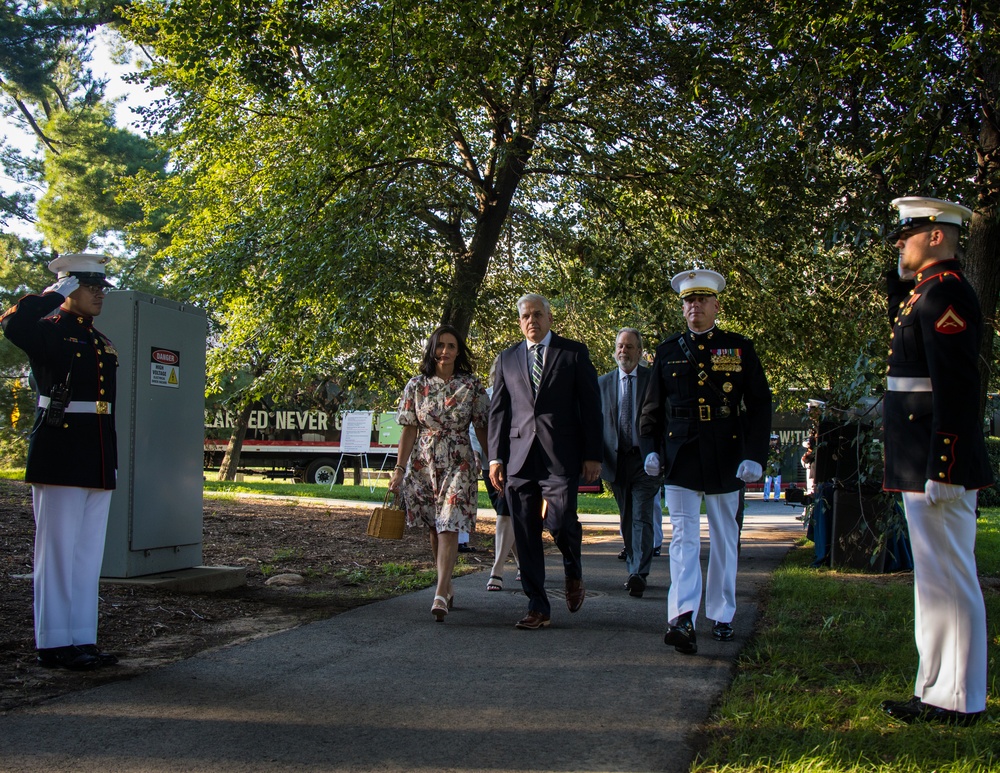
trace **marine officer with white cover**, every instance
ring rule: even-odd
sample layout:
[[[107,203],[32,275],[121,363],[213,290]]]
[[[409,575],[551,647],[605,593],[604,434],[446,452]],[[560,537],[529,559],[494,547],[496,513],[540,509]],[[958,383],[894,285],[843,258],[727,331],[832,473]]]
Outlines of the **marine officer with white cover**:
[[[903,722],[928,721],[966,725],[985,714],[987,679],[987,633],[985,607],[974,558],[977,490],[995,483],[986,453],[979,411],[980,379],[978,364],[983,325],[979,302],[957,259],[960,229],[973,212],[960,204],[927,197],[903,197],[891,202],[899,211],[899,225],[887,238],[899,248],[899,268],[888,273],[889,313],[893,328],[888,359],[888,380],[884,408],[885,457],[885,490],[902,492],[914,560],[915,635],[919,658],[913,698],[905,701],[884,701],[882,709]]]
[[[98,589],[111,496],[116,482],[117,454],[114,409],[118,356],[110,340],[93,327],[93,320],[101,313],[107,281],[104,255],[68,254],[49,262],[49,269],[57,274],[57,281],[39,294],[26,295],[0,317],[0,324],[7,339],[27,353],[39,395],[29,446],[25,479],[31,484],[36,528],[34,551],[34,604],[35,636],[40,666],[85,670],[118,662],[116,657],[97,649]]]
[[[675,275],[670,284],[680,296],[688,329],[666,339],[657,349],[640,419],[640,443],[648,476],[664,475],[666,501],[673,530],[669,549],[671,582],[668,594],[668,627],[663,641],[685,655],[697,652],[695,626],[702,597],[702,575],[700,561],[700,506],[705,500],[710,538],[710,554],[705,586],[705,612],[713,622],[712,637],[720,642],[732,641],[739,534],[737,515],[743,483],[760,480],[768,453],[771,418],[771,391],[752,342],[740,334],[718,329],[715,324],[720,307],[717,295],[725,288],[725,278],[715,271],[695,269]]]

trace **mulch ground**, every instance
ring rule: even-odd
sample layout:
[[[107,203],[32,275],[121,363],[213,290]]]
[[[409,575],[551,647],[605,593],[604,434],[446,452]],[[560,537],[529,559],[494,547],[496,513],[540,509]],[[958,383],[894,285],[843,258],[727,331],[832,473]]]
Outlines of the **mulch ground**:
[[[428,538],[425,530],[408,529],[401,540],[379,540],[364,534],[369,511],[272,500],[204,500],[203,564],[246,567],[247,584],[235,590],[215,593],[185,594],[139,586],[102,584],[99,611],[98,644],[121,658],[120,665],[84,673],[40,668],[35,662],[31,580],[17,577],[31,573],[34,529],[30,486],[20,482],[0,481],[0,711],[37,703],[63,693],[133,676],[149,669],[192,656],[201,651],[239,642],[329,617],[358,606],[412,590],[405,577],[378,571],[387,563],[408,564],[417,569],[432,569]],[[492,560],[493,524],[480,524],[473,540],[479,551],[461,556],[465,565],[489,567]],[[304,583],[292,586],[265,585],[267,578],[284,573],[301,574]]]

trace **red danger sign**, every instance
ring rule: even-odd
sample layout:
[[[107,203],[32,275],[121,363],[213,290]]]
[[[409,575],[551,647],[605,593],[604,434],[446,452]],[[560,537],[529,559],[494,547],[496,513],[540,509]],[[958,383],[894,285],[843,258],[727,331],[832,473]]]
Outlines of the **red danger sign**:
[[[151,349],[151,358],[152,362],[167,365],[179,365],[180,353],[176,351],[157,348]]]

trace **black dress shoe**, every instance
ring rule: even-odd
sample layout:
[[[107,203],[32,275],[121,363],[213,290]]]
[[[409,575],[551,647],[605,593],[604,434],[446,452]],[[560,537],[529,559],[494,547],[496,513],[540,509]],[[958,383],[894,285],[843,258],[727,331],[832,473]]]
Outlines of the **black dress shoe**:
[[[458,546],[458,552],[463,553],[468,553],[477,552],[477,548],[467,543],[463,543]]]
[[[655,557],[660,557],[661,555],[661,546],[656,546],[658,547],[654,547],[652,555]]]
[[[88,644],[86,645],[79,645],[78,648],[85,653],[97,658],[100,666],[105,666],[116,665],[119,661],[118,657],[110,653],[100,651],[95,644]]]
[[[98,658],[89,654],[78,647],[72,645],[63,647],[38,649],[37,654],[37,664],[47,668],[64,668],[79,671],[93,670],[101,665]]]
[[[629,595],[634,597],[641,598],[646,587],[646,582],[639,574],[631,574],[625,584],[629,591]]]
[[[617,557],[618,557],[619,560],[626,560],[627,558],[627,551],[624,547],[619,553]]]
[[[718,641],[727,642],[734,640],[734,630],[730,623],[720,622],[716,622],[712,630],[712,638]]]
[[[689,618],[686,619],[682,617],[678,619],[677,624],[669,626],[664,638],[664,644],[675,646],[675,650],[683,654],[695,654],[697,651],[696,636],[693,624]]]
[[[944,709],[927,704],[915,696],[907,701],[883,701],[880,708],[890,716],[908,724],[921,721],[963,726],[970,726],[985,717],[986,711],[967,713]]]

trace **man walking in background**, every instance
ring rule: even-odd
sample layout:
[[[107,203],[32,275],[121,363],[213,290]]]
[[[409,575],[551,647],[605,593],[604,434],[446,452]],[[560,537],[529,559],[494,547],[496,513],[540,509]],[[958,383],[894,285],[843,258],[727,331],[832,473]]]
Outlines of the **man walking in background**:
[[[653,506],[661,479],[646,474],[639,446],[638,416],[650,379],[650,369],[639,366],[642,350],[642,339],[638,330],[623,327],[617,335],[614,355],[619,367],[601,376],[599,382],[602,405],[603,431],[603,451],[601,476],[611,487],[619,508],[621,531],[625,547],[628,576],[625,585],[631,596],[642,597],[646,587],[654,550]]]

